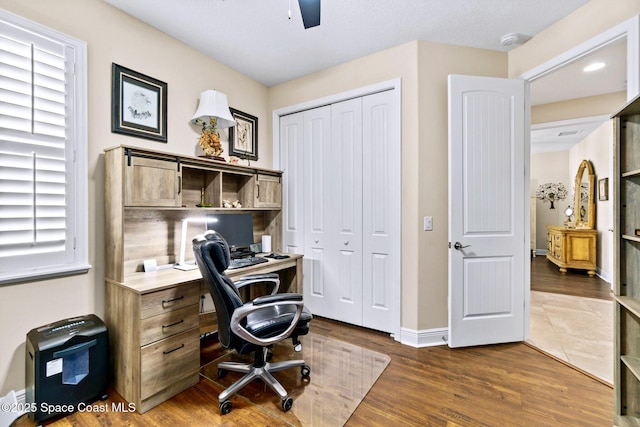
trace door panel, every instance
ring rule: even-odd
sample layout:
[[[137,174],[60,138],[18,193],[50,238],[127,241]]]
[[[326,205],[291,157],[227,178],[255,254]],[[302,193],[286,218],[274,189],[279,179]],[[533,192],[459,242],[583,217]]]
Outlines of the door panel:
[[[333,306],[334,294],[332,287],[332,277],[336,272],[331,270],[334,256],[329,245],[332,237],[327,233],[331,226],[327,221],[333,195],[327,179],[330,175],[331,160],[333,156],[329,147],[331,135],[331,114],[330,107],[326,106],[304,112],[303,126],[304,130],[304,196],[305,240],[304,262],[305,272],[311,270],[312,274],[304,274],[303,293],[306,305],[313,314],[325,317],[332,318],[335,311]]]
[[[332,270],[338,273],[332,279],[332,287],[335,291],[335,299],[333,303],[334,319],[362,326],[362,172],[362,102],[360,98],[356,98],[331,105],[331,152],[339,155],[331,156],[331,170],[326,177],[333,193],[328,214],[331,218],[331,237],[327,244],[331,251]]]
[[[524,151],[525,143],[525,85],[524,81],[466,76],[450,76],[449,85],[449,134],[449,234],[451,245],[449,260],[449,345],[453,347],[519,341],[524,339],[525,286],[529,283],[525,278],[525,255],[529,246],[525,241],[525,194],[528,194],[525,179]]]
[[[393,92],[387,91],[363,97],[363,138],[367,145],[363,153],[363,246],[366,250],[363,255],[363,326],[382,331],[393,332],[393,325],[400,323],[394,316],[400,315],[394,307],[395,301],[400,297],[394,293],[400,289],[400,182],[400,151],[398,135],[398,121],[395,114]]]
[[[303,218],[304,210],[300,208],[304,200],[303,147],[304,140],[303,127],[303,112],[280,117],[280,164],[283,171],[283,204],[282,208],[283,218],[283,233],[284,251],[288,253],[304,254],[304,239]]]

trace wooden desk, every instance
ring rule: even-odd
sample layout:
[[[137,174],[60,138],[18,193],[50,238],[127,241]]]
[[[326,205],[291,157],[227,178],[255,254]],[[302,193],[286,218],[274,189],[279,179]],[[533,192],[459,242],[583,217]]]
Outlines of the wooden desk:
[[[202,279],[199,269],[184,271],[171,268],[148,272],[138,272],[127,275],[123,283],[106,279],[105,319],[108,326],[113,366],[113,387],[127,401],[135,404],[138,412],[143,413],[193,385],[199,381],[200,349],[199,341],[200,335],[200,299],[203,288]],[[302,292],[302,255],[291,254],[290,258],[279,260],[270,259],[264,263],[227,272],[233,280],[247,274],[277,272],[281,277],[280,290],[284,292]]]

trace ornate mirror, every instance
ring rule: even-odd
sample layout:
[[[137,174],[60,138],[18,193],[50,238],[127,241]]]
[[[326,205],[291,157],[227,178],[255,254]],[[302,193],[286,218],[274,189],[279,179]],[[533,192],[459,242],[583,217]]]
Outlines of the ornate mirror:
[[[587,160],[583,160],[579,167],[575,178],[574,195],[574,206],[573,211],[575,227],[583,229],[593,229],[595,226],[595,177],[591,162]]]

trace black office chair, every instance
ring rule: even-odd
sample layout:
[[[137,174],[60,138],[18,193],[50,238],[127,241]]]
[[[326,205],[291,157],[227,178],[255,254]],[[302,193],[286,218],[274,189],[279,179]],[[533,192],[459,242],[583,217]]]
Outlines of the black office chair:
[[[236,393],[255,379],[259,378],[280,396],[282,409],[286,412],[292,407],[293,401],[284,388],[270,373],[294,367],[300,367],[303,380],[309,380],[310,369],[303,360],[293,360],[271,363],[269,349],[272,345],[288,338],[292,339],[297,352],[302,348],[298,337],[308,333],[312,315],[303,305],[302,295],[290,293],[276,293],[279,286],[278,274],[262,274],[245,276],[234,284],[224,272],[230,263],[229,247],[222,236],[211,230],[192,239],[194,254],[203,278],[212,296],[217,316],[219,341],[223,347],[235,349],[239,354],[255,353],[253,364],[222,362],[218,364],[218,375],[221,379],[229,371],[245,373],[243,377],[218,395],[220,410],[223,415],[229,413],[232,407],[229,397]],[[256,298],[244,304],[237,288],[256,283],[271,283],[273,287],[272,294]]]

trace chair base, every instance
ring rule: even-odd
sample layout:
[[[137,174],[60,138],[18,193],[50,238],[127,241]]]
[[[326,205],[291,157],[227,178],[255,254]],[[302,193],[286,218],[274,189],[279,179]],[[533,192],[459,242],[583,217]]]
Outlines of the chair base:
[[[291,360],[281,362],[271,363],[267,362],[261,367],[251,364],[247,364],[235,362],[222,362],[218,364],[218,371],[228,371],[245,373],[245,375],[222,392],[217,396],[221,405],[231,396],[239,391],[254,380],[258,378],[262,379],[283,401],[289,396],[287,392],[271,373],[287,369],[298,367],[302,368],[306,367],[304,360]]]

